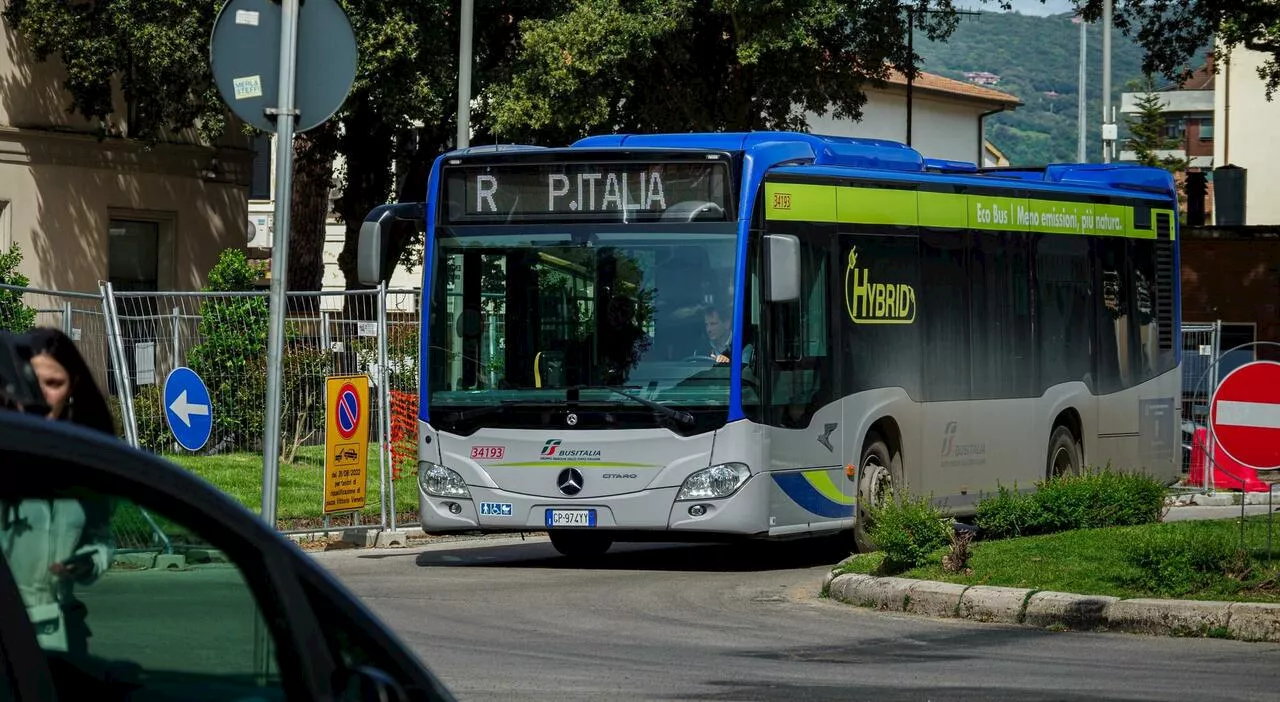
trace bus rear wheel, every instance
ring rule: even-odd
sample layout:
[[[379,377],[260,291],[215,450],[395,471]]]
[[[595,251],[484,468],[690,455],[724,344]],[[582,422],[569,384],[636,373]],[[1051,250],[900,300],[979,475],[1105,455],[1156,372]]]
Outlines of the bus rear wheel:
[[[1051,435],[1049,445],[1047,471],[1050,478],[1079,474],[1082,462],[1079,445],[1076,438],[1068,427],[1061,425],[1057,425]]]
[[[592,531],[550,531],[548,534],[553,547],[564,556],[572,558],[587,558],[603,555],[613,545],[613,539],[606,534]]]
[[[857,511],[854,528],[855,543],[858,551],[864,553],[874,551],[877,547],[870,537],[871,520],[869,507],[879,505],[891,496],[895,488],[902,485],[901,455],[891,450],[888,443],[874,431],[867,436],[859,463]]]

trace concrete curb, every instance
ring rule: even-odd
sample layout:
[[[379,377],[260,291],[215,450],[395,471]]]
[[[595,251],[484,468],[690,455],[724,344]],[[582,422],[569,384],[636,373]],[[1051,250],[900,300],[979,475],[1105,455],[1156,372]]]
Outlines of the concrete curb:
[[[1187,600],[1133,599],[981,585],[967,585],[893,577],[882,577],[858,574],[837,575],[833,569],[823,580],[822,593],[831,599],[851,605],[879,610],[992,623],[1012,624],[1059,630],[1090,631],[1112,631],[1169,636],[1195,636],[1262,642],[1280,642],[1280,604]]]

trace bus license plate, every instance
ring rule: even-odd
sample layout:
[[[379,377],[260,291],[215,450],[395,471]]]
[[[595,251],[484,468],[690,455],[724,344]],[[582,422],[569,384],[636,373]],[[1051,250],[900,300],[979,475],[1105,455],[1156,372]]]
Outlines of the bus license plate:
[[[547,509],[545,515],[546,527],[596,527],[596,509],[579,510]]]

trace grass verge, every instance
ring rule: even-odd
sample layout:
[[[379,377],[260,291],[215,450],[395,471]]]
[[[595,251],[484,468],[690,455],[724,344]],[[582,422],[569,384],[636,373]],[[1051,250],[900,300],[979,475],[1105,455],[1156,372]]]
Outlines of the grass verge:
[[[280,529],[299,529],[323,526],[324,480],[323,447],[300,447],[294,463],[280,463],[276,512]],[[200,476],[255,513],[261,512],[263,459],[259,453],[232,453],[212,456],[182,455],[162,455],[168,460]],[[366,474],[366,507],[361,513],[361,524],[378,519],[381,512],[377,445],[370,444]],[[411,513],[416,517],[418,502],[415,470],[402,472],[401,478],[395,482],[397,515],[399,520]],[[350,525],[350,517],[335,515],[330,522],[332,526]]]
[[[1076,530],[1045,535],[973,543],[967,571],[953,574],[945,572],[939,562],[945,549],[939,550],[930,564],[894,573],[900,577],[979,585],[991,585],[1130,598],[1167,597],[1182,599],[1250,601],[1280,603],[1280,519],[1276,520],[1272,537],[1276,558],[1269,564],[1266,550],[1267,516],[1246,518],[1244,564],[1235,549],[1239,542],[1240,526],[1239,519],[1161,523],[1127,527]],[[885,574],[881,551],[857,556],[839,568],[839,573]]]

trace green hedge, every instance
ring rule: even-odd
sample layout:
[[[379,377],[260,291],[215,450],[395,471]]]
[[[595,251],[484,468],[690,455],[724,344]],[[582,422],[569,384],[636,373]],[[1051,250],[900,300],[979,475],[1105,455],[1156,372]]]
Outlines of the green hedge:
[[[1012,489],[1000,485],[996,494],[979,501],[976,507],[976,523],[985,538],[1002,538],[1059,532],[1075,529],[1124,526],[1158,522],[1163,514],[1166,493],[1164,484],[1149,475],[1113,470],[1109,467],[1087,470],[1080,474],[1057,477],[1037,482],[1034,493],[1018,493],[1016,482]]]

